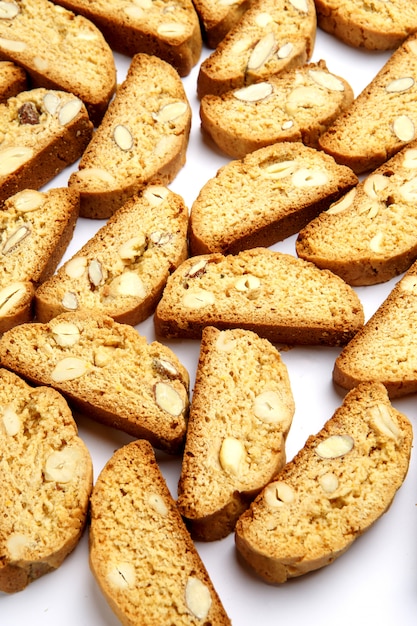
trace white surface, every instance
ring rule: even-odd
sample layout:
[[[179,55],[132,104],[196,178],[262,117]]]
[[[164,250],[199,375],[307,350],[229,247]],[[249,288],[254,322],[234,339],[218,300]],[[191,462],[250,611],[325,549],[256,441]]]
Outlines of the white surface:
[[[222,541],[209,544],[196,544],[234,626],[271,625],[347,626],[352,624],[374,626],[414,626],[417,621],[417,508],[417,477],[416,458],[413,454],[407,478],[388,512],[338,560],[328,567],[278,587],[270,586],[257,579],[237,561],[232,536]],[[9,596],[0,593],[0,626],[47,626],[117,626],[119,622],[107,606],[89,570],[87,538],[85,534],[80,544],[59,569],[33,583],[25,591]],[[288,461],[301,448],[308,435],[319,430],[342,400],[333,388],[331,374],[338,349],[298,347],[281,354],[288,368],[296,405],[296,411],[287,444]],[[195,88],[198,71],[197,66],[184,82],[194,113],[187,163],[170,187],[182,195],[189,208],[206,181],[229,159],[202,139]],[[313,61],[324,58],[330,70],[346,78],[358,95],[388,58],[388,54],[356,52],[319,31]],[[86,420],[79,421],[79,430],[92,454],[96,476],[117,447],[130,440],[128,436]],[[388,284],[358,289],[367,318],[387,296],[395,281]],[[193,341],[167,342],[189,370],[193,382],[199,351],[198,342]],[[102,223],[80,219],[72,242],[64,258],[71,257]],[[161,469],[175,498],[180,466],[179,459],[157,453]],[[417,409],[415,396],[393,402],[415,425]],[[153,323],[151,318],[136,328],[150,340],[154,339]],[[122,82],[130,60],[117,55],[118,81]],[[294,237],[273,247],[294,254]],[[70,171],[65,171],[48,186],[66,185]]]

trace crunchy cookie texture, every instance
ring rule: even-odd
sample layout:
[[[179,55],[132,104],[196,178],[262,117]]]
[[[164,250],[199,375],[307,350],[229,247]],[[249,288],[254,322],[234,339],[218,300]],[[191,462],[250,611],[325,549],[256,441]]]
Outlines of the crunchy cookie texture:
[[[347,165],[358,174],[372,170],[379,166],[401,149],[417,138],[417,110],[416,101],[417,79],[417,35],[412,35],[394,52],[383,67],[369,84],[359,95],[354,102],[319,138],[319,147],[335,158],[337,162]]]
[[[415,262],[364,326],[355,338],[348,343],[336,359],[333,372],[333,381],[345,389],[350,389],[361,382],[373,380],[384,384],[392,398],[403,396],[417,391],[417,349],[417,342],[415,330],[417,321],[417,266]]]
[[[241,158],[248,153],[265,146],[284,141],[301,141],[308,146],[317,147],[319,137],[353,101],[353,92],[349,84],[343,79],[329,72],[324,61],[320,61],[287,71],[247,86],[227,92],[219,96],[211,94],[206,95],[202,98],[200,106],[200,115],[203,128],[223,152],[234,158]]]
[[[90,564],[93,573],[109,605],[123,624],[128,625],[134,623],[146,625],[167,624],[190,626],[209,624],[216,626],[227,626],[230,622],[206,570],[190,537],[156,462],[152,448],[147,442],[139,440],[120,448],[107,463],[97,479],[91,499]]]
[[[89,452],[77,432],[77,428],[67,403],[57,391],[47,387],[32,388],[19,377],[4,369],[0,369],[0,476],[2,487],[0,494],[0,505],[2,512],[0,523],[0,590],[9,593],[18,592],[39,577],[58,568],[77,544],[85,526],[92,484],[92,463]]]
[[[92,3],[88,0],[60,0],[55,3],[84,16],[98,27],[113,50],[131,57],[138,53],[144,53],[157,56],[171,64],[178,72],[180,76],[188,75],[201,56],[202,40],[198,17],[191,0],[175,0],[175,4],[170,0],[111,0],[96,0]]]
[[[311,58],[316,34],[316,14],[313,0],[256,0],[244,14],[237,24],[223,39],[212,54],[201,64],[197,81],[197,92],[199,99],[208,94],[219,95],[228,91],[267,79],[271,76],[304,64]]]
[[[4,103],[9,98],[27,89],[27,77],[26,73],[22,68],[11,62],[7,61],[0,61],[0,103]]]
[[[296,241],[296,251],[299,256],[314,263],[319,267],[329,269],[340,276],[351,285],[370,285],[387,281],[407,270],[417,258],[417,241],[415,235],[417,224],[414,208],[417,196],[417,143],[415,140],[371,174],[326,211],[322,213],[301,230]]]
[[[84,217],[105,219],[109,217],[129,199],[150,183],[167,184],[172,181],[185,162],[191,122],[191,111],[181,79],[173,67],[157,57],[138,53],[132,60],[126,79],[120,87],[105,116],[79,163],[79,169],[71,174],[68,184],[80,193],[80,215]]]
[[[149,343],[130,325],[116,323],[110,317],[79,312],[62,314],[45,324],[36,323],[20,325],[5,333],[0,341],[0,363],[36,384],[50,385],[60,391],[77,410],[98,421],[128,433],[135,437],[147,438],[154,446],[171,453],[177,453],[181,450],[185,436],[188,407],[189,375],[171,349],[157,342]]]
[[[208,541],[221,539],[233,531],[236,521],[255,496],[285,464],[285,441],[290,428],[295,408],[287,369],[276,347],[252,332],[239,329],[221,331],[208,326],[203,332],[178,491],[177,503],[194,539]]]
[[[371,50],[387,50],[396,48],[411,34],[417,30],[417,8],[415,4],[406,0],[377,0],[371,4],[365,0],[315,0],[318,24],[323,30],[334,35],[344,42],[351,46]]]
[[[287,580],[328,565],[345,552],[357,537],[367,530],[389,507],[397,491],[401,486],[407,474],[413,437],[411,424],[407,418],[391,406],[385,388],[380,383],[365,383],[348,393],[342,405],[319,433],[309,437],[304,447],[260,494],[249,510],[242,515],[236,526],[236,549],[260,577],[271,583],[283,583]]]
[[[266,248],[254,248],[233,256],[216,253],[194,257],[187,260],[170,276],[155,313],[155,327],[157,334],[163,337],[180,337],[199,338],[205,326],[211,325],[223,330],[237,327],[251,330],[275,343],[337,345],[347,343],[363,324],[363,310],[358,297],[350,286],[329,271],[319,269],[312,264],[287,254],[272,251]]]
[[[0,334],[17,324],[29,321],[32,317],[32,304],[35,288],[43,281],[50,277],[55,270],[72,237],[79,210],[79,196],[67,188],[55,188],[45,192],[29,189],[22,191],[7,199],[0,214],[0,266],[1,270],[0,287]]]
[[[27,71],[33,86],[68,91],[79,97],[86,105],[89,115],[94,124],[99,123],[116,88],[116,73],[115,64],[111,50],[100,31],[88,20],[46,0],[13,0],[3,3],[3,11],[0,23],[0,59],[14,62]]]
[[[82,310],[97,311],[110,316],[117,321],[134,325],[146,319],[153,311],[160,297],[168,276],[187,256],[188,211],[182,198],[165,187],[150,185],[138,196],[133,198],[114,214],[98,232],[47,281],[38,288],[35,295],[35,311],[37,321],[45,322],[61,313],[71,310]]]
[[[298,142],[282,142],[252,152],[243,159],[233,161],[220,169],[215,176],[205,184],[191,207],[189,232],[190,250],[193,255],[216,252],[233,253],[256,246],[269,246],[294,234],[358,182],[356,175],[349,168],[337,164],[332,157]]]

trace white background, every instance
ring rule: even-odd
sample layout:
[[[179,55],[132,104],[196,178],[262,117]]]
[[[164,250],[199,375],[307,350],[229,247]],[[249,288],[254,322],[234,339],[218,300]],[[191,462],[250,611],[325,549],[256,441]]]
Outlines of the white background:
[[[243,567],[236,557],[233,535],[219,542],[196,545],[234,626],[269,626],[276,625],[343,626],[348,625],[409,626],[417,624],[417,511],[417,467],[414,453],[407,478],[388,512],[337,561],[326,568],[278,586],[268,586]],[[108,607],[89,570],[87,534],[58,570],[36,581],[23,591],[14,595],[0,594],[0,626],[47,626],[117,626],[119,622]],[[309,434],[317,432],[343,400],[332,386],[331,374],[338,350],[333,348],[297,347],[281,354],[288,368],[297,410],[287,442],[288,461],[302,447]],[[169,187],[182,195],[189,209],[200,189],[228,159],[201,135],[196,93],[198,66],[183,80],[194,114],[186,165]],[[330,70],[348,80],[357,96],[388,58],[390,53],[367,53],[352,49],[318,31],[313,60],[325,59]],[[93,457],[95,477],[116,448],[131,440],[128,436],[85,419],[79,420],[79,432],[87,444]],[[387,284],[357,289],[368,319],[396,283],[396,279]],[[200,345],[195,341],[167,341],[188,369],[193,383]],[[72,242],[64,258],[72,256],[103,222],[80,219]],[[180,466],[180,459],[157,453],[161,469],[175,498]],[[412,396],[392,402],[415,423],[417,418],[416,399]],[[130,59],[116,54],[119,84],[126,74]],[[150,340],[155,339],[151,318],[136,328]],[[294,236],[273,248],[294,254]],[[68,169],[47,186],[65,186],[70,173]],[[202,59],[210,52],[205,49]]]

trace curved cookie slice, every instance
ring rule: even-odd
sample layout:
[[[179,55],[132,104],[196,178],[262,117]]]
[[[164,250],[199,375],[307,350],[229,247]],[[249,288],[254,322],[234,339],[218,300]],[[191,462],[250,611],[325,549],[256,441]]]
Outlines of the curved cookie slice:
[[[315,0],[318,24],[321,29],[335,36],[345,43],[354,47],[363,48],[370,50],[387,50],[396,48],[411,34],[417,31],[417,6],[408,0],[390,0],[389,2],[381,1],[371,4],[363,0]]]
[[[33,388],[13,373],[0,368],[0,477],[2,488],[0,492],[0,508],[2,512],[0,519],[0,590],[9,593],[19,592],[35,579],[58,568],[71,551],[76,547],[85,526],[93,478],[92,463],[89,452],[78,435],[76,423],[64,398],[56,391],[48,387]]]
[[[22,324],[6,332],[0,340],[0,361],[2,365],[14,371],[33,383],[52,386],[62,393],[77,410],[98,421],[128,433],[135,437],[148,439],[153,445],[170,453],[177,453],[182,447],[185,436],[188,405],[189,374],[171,350],[158,342],[149,343],[130,325],[116,323],[110,317],[81,312],[63,314],[44,324],[36,323]]]
[[[197,94],[200,99],[207,94],[219,95],[228,91],[267,79],[271,76],[305,63],[309,60],[312,54],[316,35],[316,14],[313,0],[256,0],[244,14],[239,22],[223,39],[212,54],[201,64],[197,81]]]
[[[296,577],[330,564],[350,547],[352,543],[386,512],[407,474],[413,437],[412,426],[406,417],[391,406],[385,388],[379,383],[365,383],[347,394],[342,405],[319,433],[309,437],[304,447],[262,492],[237,523],[235,535],[237,550],[260,577],[271,583],[283,583],[289,578]]]
[[[154,453],[148,442],[138,440],[117,450],[101,472],[95,484],[91,500],[90,551],[90,567],[108,603],[123,625],[139,624],[143,625],[170,624],[177,626],[198,626],[203,624],[215,626],[229,626],[230,621],[215,590],[207,572],[189,535],[157,464]]]
[[[242,88],[229,91],[219,96],[210,94],[203,97],[200,104],[200,114],[202,127],[224,153],[234,158],[241,158],[248,153],[265,146],[284,141],[301,141],[308,146],[317,147],[319,137],[353,101],[353,91],[349,84],[343,79],[329,72],[324,61],[320,61],[271,76],[267,79]]]
[[[120,87],[105,116],[79,163],[79,170],[71,174],[68,185],[80,192],[80,216],[104,219],[109,217],[130,198],[149,183],[167,184],[174,178],[185,162],[191,122],[191,110],[180,77],[171,65],[154,56],[138,53],[132,60],[126,79]]]
[[[299,256],[314,263],[321,268],[326,268],[339,275],[351,285],[370,285],[385,282],[407,270],[417,258],[417,217],[415,211],[415,205],[417,198],[417,144],[415,140],[369,176],[354,189],[307,225],[300,231],[296,243],[296,251]]]
[[[0,144],[0,206],[7,198],[24,189],[38,189],[51,180],[68,165],[74,163],[81,155],[91,139],[93,128],[85,107],[80,99],[66,92],[40,88],[22,92],[14,97],[9,98],[6,103],[0,105],[0,136],[2,140]]]
[[[178,337],[199,338],[205,326],[211,325],[221,329],[240,328],[251,330],[275,343],[337,345],[345,344],[362,327],[364,318],[362,306],[356,293],[341,279],[327,270],[320,270],[312,264],[287,254],[272,251],[266,248],[256,248],[234,255],[223,256],[219,253],[194,257],[185,261],[169,278],[161,299],[156,309],[154,320],[156,332],[163,337]]]
[[[12,61],[23,68],[29,74],[33,86],[66,91],[70,92],[79,97],[86,106],[92,121],[97,125],[100,121],[116,88],[116,71],[112,52],[100,31],[88,20],[62,8],[47,0],[12,0],[2,3],[2,15],[0,21],[0,59]]]
[[[134,325],[140,323],[152,313],[160,297],[168,276],[187,256],[188,211],[182,198],[165,187],[149,185],[140,196],[134,197],[115,213],[98,232],[47,281],[38,288],[35,295],[35,312],[38,321],[45,322],[68,310],[84,310],[97,311],[110,316],[117,321]]]
[[[231,253],[257,246],[269,246],[297,232],[332,202],[352,188],[357,182],[357,178],[350,169],[337,164],[332,157],[298,142],[291,143],[283,142],[253,152],[240,161],[233,161],[220,169],[215,176],[205,184],[191,207],[189,232],[190,248],[193,255],[215,252]]]
[[[253,0],[194,0],[193,4],[199,17],[202,30],[203,38],[209,48],[215,49],[230,30],[235,27],[244,14],[252,4]]]
[[[180,76],[187,76],[198,61],[202,50],[202,39],[198,17],[191,0],[176,0],[174,4],[171,0],[136,0],[118,2],[106,0],[56,0],[57,4],[82,15],[98,27],[113,50],[131,57],[140,52],[155,55],[171,64],[178,72]]]
[[[203,332],[178,491],[177,504],[195,540],[211,541],[221,539],[233,531],[237,519],[259,492],[285,464],[285,441],[290,428],[295,408],[287,369],[278,351],[271,343],[249,331],[239,329],[220,331],[212,327],[206,327]]]
[[[77,194],[67,188],[59,188],[41,192],[34,190],[24,190],[9,198],[0,212],[0,334],[17,324],[29,321],[32,317],[32,301],[36,287],[43,281],[49,278],[55,270],[72,237],[79,211],[79,199]]]
[[[355,337],[347,344],[336,359],[333,374],[334,383],[349,390],[363,381],[377,381],[384,384],[392,398],[403,396],[417,391],[417,263],[415,262],[401,280],[397,284],[386,299]]]
[[[319,147],[334,157],[336,161],[349,166],[358,174],[374,169],[386,161],[407,144],[417,138],[417,34],[408,38],[393,54],[371,82],[359,95],[348,109],[338,117],[334,123],[319,137]]]

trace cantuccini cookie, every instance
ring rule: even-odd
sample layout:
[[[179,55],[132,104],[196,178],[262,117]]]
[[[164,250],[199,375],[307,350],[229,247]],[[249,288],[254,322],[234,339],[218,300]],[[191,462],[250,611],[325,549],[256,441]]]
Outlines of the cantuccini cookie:
[[[87,18],[98,27],[113,50],[131,57],[140,52],[155,55],[171,64],[178,72],[180,76],[187,76],[199,59],[202,48],[202,37],[198,17],[191,0],[178,0],[174,3],[170,0],[120,0],[116,1],[102,0],[56,0],[55,3]]]
[[[154,315],[155,331],[162,337],[200,338],[204,327],[210,325],[222,330],[236,327],[251,330],[275,343],[322,345],[343,345],[363,326],[364,317],[363,309],[357,294],[339,277],[291,255],[273,251],[267,248],[255,248],[232,255],[215,253],[193,257],[185,261],[170,276]]]
[[[157,463],[152,448],[148,442],[139,440],[126,445],[115,452],[100,473],[94,487],[91,499],[90,554],[90,565],[95,578],[111,608],[123,625],[140,624],[144,626],[171,624],[178,626],[227,626],[231,623],[185,526]]]
[[[406,271],[417,258],[417,217],[415,211],[415,205],[417,198],[417,141],[414,141],[376,170],[327,210],[314,219],[301,230],[296,241],[296,251],[299,256],[314,263],[319,267],[326,268],[339,275],[351,285],[370,285],[385,282]]]
[[[197,82],[197,92],[199,99],[208,94],[219,95],[228,91],[267,79],[271,76],[304,64],[311,58],[316,34],[316,14],[313,0],[255,0],[236,25],[224,38],[213,52],[204,60],[200,66]]]
[[[0,104],[0,206],[10,196],[27,188],[37,190],[50,181],[67,166],[75,162],[81,155],[91,139],[93,127],[83,103],[78,97],[66,92],[39,88],[19,93],[17,96],[9,98],[4,104]]]
[[[16,375],[4,369],[0,369],[0,477],[2,488],[0,492],[0,506],[2,513],[0,520],[0,590],[7,593],[14,593],[20,591],[37,578],[58,568],[71,551],[75,548],[84,530],[93,480],[93,468],[89,451],[78,435],[77,427],[67,403],[59,393],[49,387],[31,387]]]
[[[354,541],[380,518],[389,508],[408,471],[413,435],[412,426],[407,417],[392,407],[385,388],[380,383],[366,383],[360,385],[346,395],[342,405],[319,433],[308,438],[304,447],[260,494],[251,506],[237,522],[235,537],[238,552],[258,575],[269,583],[283,583],[288,579],[302,575],[330,564],[350,547]]]
[[[2,3],[2,12],[0,22],[0,59],[14,62],[25,70],[30,77],[32,86],[67,91],[79,97],[84,103],[94,124],[99,123],[116,89],[116,71],[114,59],[110,48],[99,29],[88,20],[46,0],[10,0]]]
[[[221,331],[207,326],[203,331],[178,490],[177,504],[193,537],[198,540],[209,541],[221,539],[233,531],[237,519],[263,487],[281,470],[286,461],[285,442],[291,424],[295,408],[288,372],[279,352],[271,343],[252,332],[239,329]]]
[[[79,169],[71,174],[68,184],[80,193],[80,215],[84,217],[104,219],[108,218],[130,198],[149,183],[166,184],[172,181],[185,162],[191,123],[191,111],[182,82],[176,70],[169,64],[155,56],[137,54],[132,60],[125,80],[120,86],[114,99],[111,103],[101,124],[80,160]]]
[[[417,31],[417,5],[407,0],[378,0],[370,4],[365,0],[315,0],[318,24],[321,29],[335,36],[348,45],[369,50],[388,50],[396,48],[411,34]]]
[[[324,209],[354,186],[359,180],[349,168],[337,164],[332,157],[298,142],[282,142],[254,151],[241,160],[235,160],[224,166],[203,187],[191,207],[189,231],[190,249],[193,255],[215,252],[232,253],[253,247],[262,246],[267,247],[297,232]]]
[[[241,158],[248,153],[265,146],[284,141],[301,141],[308,146],[317,147],[319,137],[352,103],[354,98],[352,89],[346,80],[329,72],[324,61],[319,61],[275,75],[253,84],[229,91],[221,95],[208,94],[203,97],[200,104],[200,115],[202,128],[222,151],[233,158]]]
[[[359,332],[344,348],[336,359],[333,372],[333,381],[347,390],[364,381],[378,381],[384,384],[392,398],[417,392],[417,263],[416,261],[397,283],[386,299],[379,307]]]
[[[45,322],[65,311],[86,310],[97,311],[110,316],[117,321],[136,325],[148,317],[154,310],[170,273],[188,256],[187,243],[188,211],[182,198],[165,187],[150,185],[138,196],[133,197],[110,218],[85,245],[59,268],[56,274],[40,285],[35,294],[35,312],[37,321]]]
[[[158,342],[149,343],[133,326],[114,322],[112,318],[95,313],[65,313],[44,324],[35,322],[19,325],[6,332],[0,340],[0,363],[33,383],[52,386],[62,393],[76,410],[100,422],[123,431],[135,437],[148,439],[154,446],[170,453],[179,453],[184,443],[188,410],[189,375],[172,350]]]
[[[67,188],[52,189],[43,192],[27,189],[7,199],[0,214],[0,333],[4,332],[15,325],[31,320],[33,315],[32,305],[35,290],[37,286],[52,275],[63,255],[72,237],[79,211],[79,199],[77,194]]]
[[[395,51],[370,83],[358,96],[353,103],[319,138],[319,147],[335,158],[338,162],[349,166],[358,174],[372,170],[379,166],[417,137],[417,35],[412,35]]]

